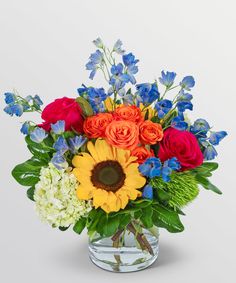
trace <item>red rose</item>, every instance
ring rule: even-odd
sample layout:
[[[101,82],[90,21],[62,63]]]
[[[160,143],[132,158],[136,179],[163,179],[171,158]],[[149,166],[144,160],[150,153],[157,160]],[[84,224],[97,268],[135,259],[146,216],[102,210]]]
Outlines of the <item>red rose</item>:
[[[168,128],[164,133],[164,137],[160,144],[160,148],[158,153],[158,157],[160,158],[162,162],[170,158],[175,157],[177,158],[181,165],[181,171],[185,170],[192,169],[199,166],[203,163],[203,155],[201,151],[200,147],[196,138],[193,134],[187,131],[182,131],[172,128]]]
[[[40,126],[47,131],[50,131],[51,127],[52,126],[50,125],[55,123],[59,120],[64,120],[65,122],[65,130],[67,131],[74,130],[80,133],[84,132],[83,131],[83,123],[82,110],[78,103],[77,103],[75,99],[71,98],[63,97],[64,98],[57,99],[53,102],[47,105],[44,109],[41,116],[44,121]]]

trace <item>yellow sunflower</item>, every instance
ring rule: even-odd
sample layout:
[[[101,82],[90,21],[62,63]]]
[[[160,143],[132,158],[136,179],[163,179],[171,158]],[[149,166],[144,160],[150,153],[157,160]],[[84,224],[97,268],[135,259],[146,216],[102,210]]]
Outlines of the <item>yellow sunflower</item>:
[[[142,188],[145,185],[146,179],[139,174],[138,167],[138,163],[134,162],[137,158],[130,155],[130,151],[110,146],[104,139],[97,139],[94,145],[90,140],[87,145],[89,153],[81,153],[81,155],[76,155],[72,161],[74,167],[73,172],[80,184],[77,189],[77,195],[79,199],[84,200],[93,199],[93,204],[96,208],[100,207],[107,213],[120,210],[125,208],[129,200],[134,200],[142,194],[138,189]]]

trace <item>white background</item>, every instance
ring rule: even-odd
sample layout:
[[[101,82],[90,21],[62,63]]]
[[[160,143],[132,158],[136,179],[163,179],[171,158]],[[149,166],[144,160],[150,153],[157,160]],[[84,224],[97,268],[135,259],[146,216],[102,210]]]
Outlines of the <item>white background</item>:
[[[199,117],[206,118],[216,130],[227,130],[229,134],[218,148],[219,155],[218,162],[222,165],[211,180],[225,193],[221,196],[202,190],[197,200],[184,211],[188,214],[182,218],[186,228],[182,234],[168,234],[165,230],[161,232],[161,248],[159,260],[149,269],[138,273],[124,274],[112,274],[99,269],[91,264],[87,256],[87,244],[86,233],[79,237],[71,231],[60,232],[40,223],[34,211],[34,204],[25,197],[25,190],[14,181],[9,173],[15,164],[22,162],[29,157],[23,138],[19,131],[20,123],[24,118],[13,118],[0,111],[1,138],[0,169],[1,178],[0,201],[0,281],[5,283],[12,282],[110,282],[153,282],[215,282],[235,282],[235,255],[236,227],[235,146],[235,106],[236,47],[235,32],[236,25],[235,10],[235,1],[226,0],[222,1],[193,1],[189,0],[169,1],[150,0],[140,1],[125,0],[69,1],[0,0],[0,78],[1,108],[4,108],[3,93],[16,88],[22,96],[39,94],[47,104],[55,98],[64,96],[75,97],[77,88],[84,82],[91,84],[84,66],[90,53],[95,50],[90,41],[99,36],[111,46],[118,37],[123,41],[127,51],[132,51],[140,60],[139,82],[152,81],[159,76],[162,69],[177,72],[179,81],[184,75],[194,75],[197,84],[194,90],[194,112],[190,114],[192,119]],[[99,78],[93,82],[94,86],[100,86],[104,82]]]

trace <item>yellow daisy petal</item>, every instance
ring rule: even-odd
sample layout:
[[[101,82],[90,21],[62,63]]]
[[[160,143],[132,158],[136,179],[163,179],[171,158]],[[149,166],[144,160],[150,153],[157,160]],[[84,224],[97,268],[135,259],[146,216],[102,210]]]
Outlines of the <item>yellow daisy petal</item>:
[[[117,196],[112,192],[108,192],[108,197],[107,201],[109,205],[111,211],[118,211],[117,206]]]
[[[120,202],[120,206],[123,210],[125,208],[128,203],[129,197],[128,199],[127,192],[120,190],[117,192],[116,193],[116,194],[121,203]]]

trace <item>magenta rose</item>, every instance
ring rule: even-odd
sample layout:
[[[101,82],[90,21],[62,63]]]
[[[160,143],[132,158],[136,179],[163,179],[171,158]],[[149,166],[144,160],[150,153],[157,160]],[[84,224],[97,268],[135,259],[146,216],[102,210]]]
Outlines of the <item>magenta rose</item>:
[[[64,120],[65,122],[65,130],[67,131],[74,130],[80,133],[84,132],[83,131],[83,122],[84,120],[82,114],[82,110],[78,103],[77,103],[75,99],[71,98],[63,97],[64,98],[57,99],[53,102],[47,105],[44,109],[41,116],[44,121],[43,123],[39,125],[41,127],[47,131],[50,131],[51,127],[51,123],[52,124],[56,123],[59,120]]]
[[[164,137],[160,144],[158,155],[162,162],[170,158],[175,157],[177,158],[181,165],[181,169],[182,171],[195,168],[195,167],[200,166],[203,162],[203,155],[201,151],[200,147],[196,138],[193,134],[187,131],[181,131],[173,128],[169,128],[164,131]]]

